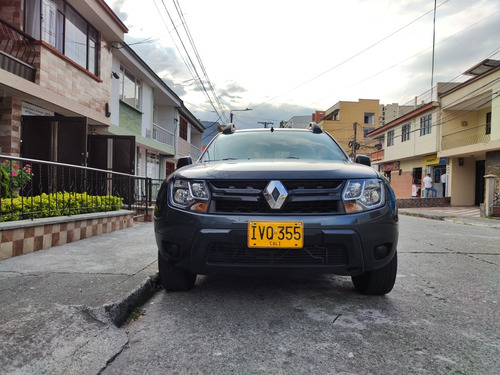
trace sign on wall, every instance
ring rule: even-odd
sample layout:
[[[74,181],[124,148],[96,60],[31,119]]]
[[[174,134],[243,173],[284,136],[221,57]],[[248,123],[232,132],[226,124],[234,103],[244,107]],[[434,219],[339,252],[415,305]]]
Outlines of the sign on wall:
[[[21,111],[21,115],[26,116],[54,116],[54,112],[50,111],[38,106],[34,105],[30,103],[22,102]]]

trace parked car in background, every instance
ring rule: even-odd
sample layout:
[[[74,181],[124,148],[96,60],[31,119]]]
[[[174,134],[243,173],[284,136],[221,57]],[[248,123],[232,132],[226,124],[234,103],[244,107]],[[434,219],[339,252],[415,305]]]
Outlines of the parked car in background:
[[[394,194],[387,180],[371,167],[369,157],[359,156],[354,163],[333,138],[312,122],[307,129],[262,129],[238,130],[231,124],[208,145],[198,161],[194,163],[188,158],[179,160],[178,169],[166,179],[159,192],[155,209],[155,234],[159,252],[158,260],[161,283],[168,291],[189,290],[194,286],[197,275],[225,273],[243,275],[262,275],[267,274],[300,275],[332,274],[350,276],[356,290],[364,294],[381,295],[391,292],[395,281],[397,269],[398,216]]]

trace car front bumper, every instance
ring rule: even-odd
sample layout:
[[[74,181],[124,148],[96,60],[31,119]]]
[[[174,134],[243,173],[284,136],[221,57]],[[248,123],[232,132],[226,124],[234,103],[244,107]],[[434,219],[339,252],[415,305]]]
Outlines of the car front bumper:
[[[280,274],[318,274],[327,273],[356,276],[368,271],[382,267],[390,261],[396,252],[398,237],[398,214],[394,204],[388,204],[378,209],[361,213],[345,215],[291,216],[272,217],[255,215],[241,215],[227,216],[197,214],[168,207],[160,217],[155,217],[155,235],[159,251],[162,257],[178,267],[186,269],[195,274],[204,274],[227,273],[245,275]],[[304,247],[300,249],[255,249],[247,247],[247,227],[250,220],[302,221],[304,225]],[[384,250],[380,256],[381,245]]]

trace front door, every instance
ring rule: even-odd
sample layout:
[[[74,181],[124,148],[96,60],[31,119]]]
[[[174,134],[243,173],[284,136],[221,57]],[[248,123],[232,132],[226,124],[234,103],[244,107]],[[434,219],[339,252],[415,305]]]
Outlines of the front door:
[[[83,117],[43,116],[23,116],[21,127],[21,157],[81,166],[86,166],[87,128],[87,119]],[[80,192],[85,191],[85,177],[81,170],[72,169],[60,166],[38,164],[34,166],[32,183],[34,195],[44,192],[67,191]],[[66,173],[62,173],[62,169],[66,169]]]

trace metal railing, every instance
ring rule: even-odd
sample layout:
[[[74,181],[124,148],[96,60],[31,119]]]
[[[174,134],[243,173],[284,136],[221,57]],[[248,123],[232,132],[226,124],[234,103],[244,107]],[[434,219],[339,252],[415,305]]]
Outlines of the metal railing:
[[[471,145],[481,143],[485,143],[489,142],[491,138],[491,134],[486,134],[486,125],[484,124],[478,126],[458,131],[451,134],[443,135],[442,140],[441,146],[443,150],[451,149],[453,148]]]
[[[36,70],[33,66],[37,53],[33,43],[35,39],[20,30],[15,28],[0,18],[0,53],[0,67],[5,70],[9,71],[22,77],[34,82]]]
[[[159,142],[167,145],[172,146],[174,145],[174,134],[171,132],[165,129],[154,123],[153,124],[152,139],[153,139]]]
[[[136,176],[112,171],[33,159],[5,156],[0,156],[0,221],[5,221],[67,215],[92,212],[117,210],[123,208],[136,211],[136,216],[147,216],[153,202],[153,183],[151,178]],[[157,187],[154,196],[156,197]]]

